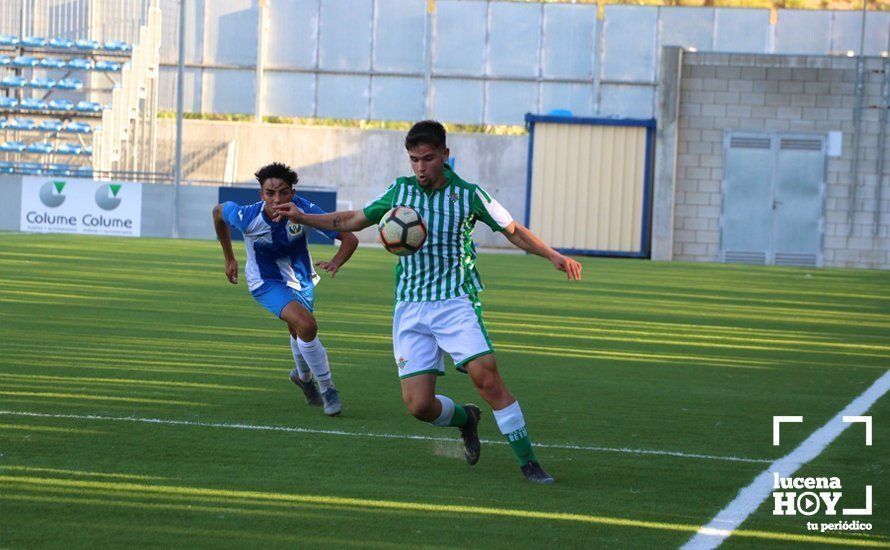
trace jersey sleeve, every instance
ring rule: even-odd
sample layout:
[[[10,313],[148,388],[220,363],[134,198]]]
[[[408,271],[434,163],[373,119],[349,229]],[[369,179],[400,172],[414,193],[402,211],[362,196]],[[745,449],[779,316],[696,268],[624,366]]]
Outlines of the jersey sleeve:
[[[490,227],[492,231],[501,232],[505,230],[514,220],[508,211],[497,201],[485,192],[482,188],[477,186],[473,198],[471,210],[474,216]]]
[[[327,212],[318,206],[307,200],[303,199],[301,201],[293,200],[306,214],[327,214]],[[340,231],[328,230],[313,228],[317,232],[332,240],[337,239],[339,236]]]
[[[245,232],[253,217],[246,212],[249,206],[242,206],[230,201],[228,201],[222,204],[222,216],[224,220],[227,223],[243,232]]]
[[[388,189],[364,205],[363,212],[366,218],[376,225],[381,220],[385,213],[391,210],[395,195],[396,183],[395,181]]]

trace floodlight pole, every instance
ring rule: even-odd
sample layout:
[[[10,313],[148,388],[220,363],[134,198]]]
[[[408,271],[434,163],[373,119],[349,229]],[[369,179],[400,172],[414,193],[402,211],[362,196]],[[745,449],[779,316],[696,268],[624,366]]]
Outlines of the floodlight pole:
[[[177,78],[176,148],[174,163],[174,204],[173,237],[178,239],[180,225],[179,221],[180,207],[179,202],[182,177],[183,124],[185,47],[186,17],[185,0],[179,0],[179,44]]]

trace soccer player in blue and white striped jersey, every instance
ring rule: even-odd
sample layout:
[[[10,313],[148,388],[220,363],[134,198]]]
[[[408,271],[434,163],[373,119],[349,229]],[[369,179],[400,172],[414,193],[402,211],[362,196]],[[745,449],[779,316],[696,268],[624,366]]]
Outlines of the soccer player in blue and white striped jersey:
[[[472,465],[478,461],[480,449],[477,427],[480,417],[480,409],[474,404],[458,405],[449,397],[435,393],[436,377],[444,373],[444,352],[451,356],[458,370],[468,373],[481,397],[492,407],[497,425],[517,456],[522,472],[530,482],[553,483],[553,478],[543,470],[536,458],[518,401],[508,390],[497,368],[493,349],[482,318],[482,307],[477,294],[484,288],[475,266],[476,254],[470,233],[478,221],[501,233],[518,248],[547,259],[570,280],[581,279],[581,264],[558,253],[513,219],[509,213],[480,186],[464,181],[445,162],[449,157],[444,126],[434,121],[423,121],[414,125],[408,133],[405,143],[414,176],[398,178],[386,191],[359,210],[318,215],[293,204],[280,204],[274,210],[292,221],[325,230],[356,231],[379,222],[387,211],[396,206],[411,206],[425,219],[428,235],[425,245],[415,254],[401,258],[396,268],[395,307],[393,329],[393,346],[403,397],[409,411],[417,418],[437,426],[459,427],[464,443],[466,461]]]
[[[293,204],[307,212],[325,214],[317,205],[295,195],[293,187],[298,181],[297,174],[286,165],[274,163],[260,169],[255,175],[260,185],[260,202],[244,206],[228,201],[213,208],[214,226],[224,254],[226,276],[233,285],[238,283],[238,263],[233,252],[229,226],[236,227],[243,233],[247,258],[245,270],[249,290],[254,299],[271,313],[285,322],[291,335],[290,342],[295,365],[290,378],[304,393],[310,405],[323,405],[326,415],[335,416],[341,412],[340,398],[332,380],[326,351],[317,336],[318,327],[314,315],[314,288],[320,278],[314,269],[308,249],[307,230],[304,226],[281,218],[273,208],[284,203]],[[351,257],[358,244],[357,238],[349,231],[320,231],[329,238],[340,240],[340,248],[332,260],[315,264],[334,276],[342,265]]]

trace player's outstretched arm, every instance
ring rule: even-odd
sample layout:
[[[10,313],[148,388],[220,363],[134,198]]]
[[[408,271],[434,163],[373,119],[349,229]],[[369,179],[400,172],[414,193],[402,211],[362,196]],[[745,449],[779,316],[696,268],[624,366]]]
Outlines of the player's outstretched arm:
[[[238,272],[238,264],[233,251],[229,226],[223,218],[222,213],[222,205],[218,204],[212,209],[212,213],[215,231],[224,253],[225,261],[225,270],[227,278],[232,284],[237,284]]]
[[[529,230],[520,224],[514,221],[508,226],[504,232],[505,237],[513,244],[519,248],[528,252],[542,257],[548,260],[553,264],[555,268],[566,273],[568,280],[580,280],[581,276],[582,268],[581,264],[574,260],[559,253],[542,241]]]
[[[332,278],[336,275],[340,267],[346,263],[355,251],[358,245],[358,238],[352,233],[341,231],[337,238],[340,240],[340,246],[336,255],[329,262],[317,262],[315,265],[330,273]]]
[[[276,220],[287,217],[291,222],[307,225],[322,230],[346,232],[355,232],[370,226],[372,222],[366,218],[362,210],[334,212],[326,214],[308,214],[304,212],[294,203],[286,203],[273,207],[278,216]]]

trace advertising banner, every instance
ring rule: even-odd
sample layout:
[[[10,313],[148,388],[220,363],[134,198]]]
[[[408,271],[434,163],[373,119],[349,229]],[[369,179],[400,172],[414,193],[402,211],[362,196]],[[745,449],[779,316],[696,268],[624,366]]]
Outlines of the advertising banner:
[[[68,233],[140,237],[142,198],[142,184],[131,182],[101,182],[88,179],[41,177],[24,177],[22,182],[20,230],[24,232],[49,233]]]

